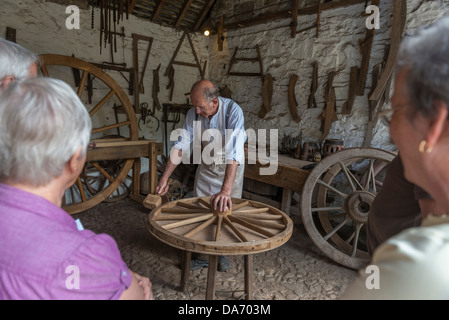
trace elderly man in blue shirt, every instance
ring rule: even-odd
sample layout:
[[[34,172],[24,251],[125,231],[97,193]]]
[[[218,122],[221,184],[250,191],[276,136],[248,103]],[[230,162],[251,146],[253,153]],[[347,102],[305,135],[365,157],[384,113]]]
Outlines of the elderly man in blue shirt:
[[[193,84],[190,95],[193,108],[188,111],[183,126],[183,133],[173,147],[164,172],[160,178],[155,192],[163,196],[168,190],[168,180],[183,156],[187,153],[190,157],[190,147],[193,142],[193,151],[194,163],[199,164],[195,177],[194,192],[194,197],[211,196],[211,206],[218,211],[225,211],[232,208],[232,198],[240,198],[242,194],[245,161],[244,144],[247,138],[244,127],[244,117],[241,107],[231,99],[224,98],[219,96],[219,88],[213,82],[206,80],[201,80]],[[219,257],[218,271],[226,271],[229,266],[229,260],[225,257]],[[191,264],[192,269],[207,266],[207,260],[195,260]]]

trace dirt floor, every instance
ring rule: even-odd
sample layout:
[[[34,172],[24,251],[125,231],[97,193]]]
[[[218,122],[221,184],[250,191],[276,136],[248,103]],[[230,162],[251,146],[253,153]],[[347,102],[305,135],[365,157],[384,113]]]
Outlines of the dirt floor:
[[[191,271],[187,292],[180,292],[179,287],[181,272],[180,265],[182,252],[163,243],[149,233],[146,224],[149,212],[142,204],[129,199],[114,203],[102,203],[87,211],[74,215],[74,219],[80,219],[85,229],[89,229],[97,233],[106,233],[112,236],[117,242],[124,260],[131,270],[150,278],[156,300],[205,300],[207,268]],[[295,226],[292,237],[287,243],[276,249],[254,255],[254,298],[258,300],[331,300],[338,299],[348,285],[356,276],[357,272],[339,265],[326,257],[311,241],[297,216],[291,216]],[[216,283],[216,300],[235,300],[244,299],[243,256],[229,256],[232,266],[225,272],[217,272]]]

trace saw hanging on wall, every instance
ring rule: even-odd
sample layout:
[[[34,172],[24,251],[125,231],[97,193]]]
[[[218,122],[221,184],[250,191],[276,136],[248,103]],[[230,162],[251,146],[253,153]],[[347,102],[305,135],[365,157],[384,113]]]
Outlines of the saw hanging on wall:
[[[301,118],[298,116],[297,111],[298,102],[297,102],[295,94],[295,88],[297,81],[299,77],[295,74],[290,76],[290,79],[288,93],[288,101],[290,112],[292,116],[294,121],[298,123],[301,121]]]
[[[319,140],[320,143],[324,141],[328,135],[330,131],[333,122],[338,120],[336,109],[336,100],[335,89],[333,86],[333,80],[335,76],[336,72],[333,71],[328,74],[328,81],[326,87],[326,91],[325,96],[326,104],[325,109],[319,117],[320,120],[322,120],[321,130],[323,133]]]
[[[256,44],[257,57],[250,58],[246,57],[237,57],[238,47],[235,48],[234,53],[231,59],[227,73],[228,76],[258,77],[261,77],[262,83],[262,95],[263,103],[261,109],[258,114],[260,118],[264,118],[267,113],[271,111],[272,98],[273,90],[273,77],[269,74],[264,75],[262,59],[259,46]],[[253,72],[240,72],[231,71],[237,62],[257,62],[259,65],[260,71],[259,73]]]

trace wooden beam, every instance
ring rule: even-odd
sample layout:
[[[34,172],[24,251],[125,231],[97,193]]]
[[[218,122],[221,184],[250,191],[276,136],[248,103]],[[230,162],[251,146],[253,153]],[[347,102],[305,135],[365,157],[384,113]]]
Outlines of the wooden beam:
[[[158,18],[166,1],[167,0],[159,0],[159,2],[155,10],[154,11],[153,15],[151,19],[152,22],[155,22]]]
[[[193,26],[193,31],[197,32],[203,22],[207,14],[211,8],[215,1],[216,0],[209,0],[209,1],[205,7],[203,9],[194,27]]]
[[[253,19],[225,24],[224,28],[228,30],[233,29],[261,24],[270,21],[281,19],[286,19],[290,18],[292,14],[290,10],[264,15],[259,16]],[[338,1],[327,2],[321,4],[321,11],[323,11],[345,7],[363,3],[365,4],[367,0],[340,0]],[[310,6],[312,7],[303,8],[298,10],[298,15],[310,15],[317,14],[318,10],[318,6]]]
[[[132,0],[128,9],[128,14],[132,14],[136,5],[137,1],[138,0]]]
[[[294,38],[296,37],[296,32],[298,15],[299,1],[300,0],[293,0],[292,16],[292,20],[290,25],[291,29],[291,37]]]
[[[178,28],[185,16],[191,5],[193,1],[194,0],[186,0],[184,3],[183,7],[179,16],[175,24],[175,28]]]

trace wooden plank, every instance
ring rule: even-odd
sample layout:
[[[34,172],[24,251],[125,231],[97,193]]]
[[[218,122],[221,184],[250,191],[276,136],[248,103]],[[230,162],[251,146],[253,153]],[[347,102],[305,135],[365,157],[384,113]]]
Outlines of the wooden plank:
[[[310,171],[302,169],[303,166],[313,163],[312,162],[304,161],[295,159],[281,155],[278,155],[278,171],[273,175],[260,175],[260,168],[264,167],[260,163],[254,164],[246,164],[244,173],[245,177],[280,187],[290,189],[300,194]]]
[[[99,144],[93,149],[87,150],[87,157],[86,161],[90,162],[91,161],[114,160],[115,159],[130,159],[142,157],[148,157],[148,142],[145,143],[140,141],[131,141],[134,142],[129,144],[121,142],[111,143]]]

